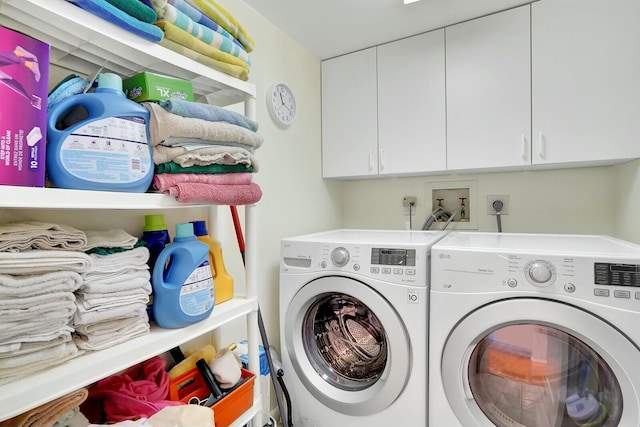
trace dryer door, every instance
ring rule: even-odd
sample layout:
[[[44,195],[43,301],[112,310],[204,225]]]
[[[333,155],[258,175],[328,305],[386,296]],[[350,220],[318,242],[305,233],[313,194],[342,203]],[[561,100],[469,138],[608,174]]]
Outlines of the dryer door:
[[[607,322],[581,309],[569,305],[542,299],[518,298],[494,303],[480,308],[465,317],[450,334],[442,355],[442,377],[447,399],[463,426],[555,427],[572,426],[592,427],[637,425],[640,414],[637,386],[640,382],[640,371],[637,367],[640,359],[640,350],[625,336]]]
[[[408,334],[399,315],[383,296],[367,285],[357,280],[338,276],[327,276],[309,282],[294,296],[286,312],[284,330],[287,350],[296,374],[311,394],[328,407],[341,413],[360,416],[373,414],[383,410],[396,400],[407,383],[410,371],[411,351]]]

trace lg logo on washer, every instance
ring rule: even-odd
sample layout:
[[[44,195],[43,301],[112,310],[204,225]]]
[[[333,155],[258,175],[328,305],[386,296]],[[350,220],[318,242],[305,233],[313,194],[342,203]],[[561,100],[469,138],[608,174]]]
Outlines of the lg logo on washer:
[[[451,255],[449,254],[445,254],[441,253],[440,255],[439,253],[439,258],[442,259],[450,259],[451,257]]]
[[[419,304],[420,302],[419,290],[417,289],[408,289],[407,292],[407,302],[410,304]]]

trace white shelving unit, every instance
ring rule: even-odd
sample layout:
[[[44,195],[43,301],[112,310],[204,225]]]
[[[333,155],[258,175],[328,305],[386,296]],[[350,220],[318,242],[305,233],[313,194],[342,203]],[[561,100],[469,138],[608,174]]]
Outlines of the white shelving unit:
[[[63,0],[0,0],[0,24],[32,36],[51,45],[51,63],[81,74],[91,75],[100,68],[126,77],[142,71],[151,71],[192,81],[195,94],[203,96],[211,103],[221,106],[244,102],[246,117],[255,118],[255,86],[227,75],[132,34]],[[255,265],[257,259],[255,230],[256,206],[248,204],[245,208],[246,267],[245,293],[215,307],[209,318],[188,327],[179,329],[162,329],[152,324],[151,333],[110,348],[85,354],[60,365],[38,372],[19,380],[0,386],[0,421],[10,418],[120,371],[196,338],[208,334],[234,320],[245,319],[249,346],[249,364],[252,371],[259,372],[257,309],[258,311]],[[195,207],[178,204],[174,198],[160,194],[141,194],[24,187],[0,186],[0,209],[73,211],[80,210],[97,210],[117,213],[123,210],[136,210],[154,212]],[[254,405],[233,423],[233,427],[244,425],[258,416],[262,405],[259,387],[254,386]],[[217,206],[201,206],[207,209],[210,222],[216,221]]]

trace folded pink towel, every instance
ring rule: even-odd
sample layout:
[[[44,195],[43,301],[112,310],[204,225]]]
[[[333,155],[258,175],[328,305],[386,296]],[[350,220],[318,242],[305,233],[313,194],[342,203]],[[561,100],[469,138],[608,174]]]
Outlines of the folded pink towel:
[[[173,196],[181,203],[205,203],[225,205],[242,205],[257,203],[262,197],[262,192],[260,188],[256,183],[233,185],[226,185],[199,183],[178,183],[164,191],[164,192]]]
[[[233,185],[250,184],[252,181],[252,173],[246,173],[212,174],[173,174],[165,173],[163,174],[155,174],[153,180],[153,188],[159,191],[165,191],[169,188],[179,183],[199,183],[225,185]]]

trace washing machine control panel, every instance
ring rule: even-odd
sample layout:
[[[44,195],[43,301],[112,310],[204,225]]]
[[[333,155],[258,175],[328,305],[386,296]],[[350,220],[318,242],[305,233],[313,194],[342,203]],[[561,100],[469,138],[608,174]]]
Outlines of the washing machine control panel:
[[[317,265],[322,271],[335,271],[356,273],[360,275],[396,283],[413,284],[423,286],[428,280],[428,266],[429,252],[428,248],[416,247],[388,247],[353,244],[345,244],[339,245],[328,244],[322,245],[321,254],[309,254],[309,266]],[[313,259],[319,260],[317,264],[313,263]]]
[[[556,270],[554,264],[545,260],[538,259],[527,262],[524,268],[525,276],[528,282],[535,286],[542,287],[551,285],[555,281],[556,275]]]

